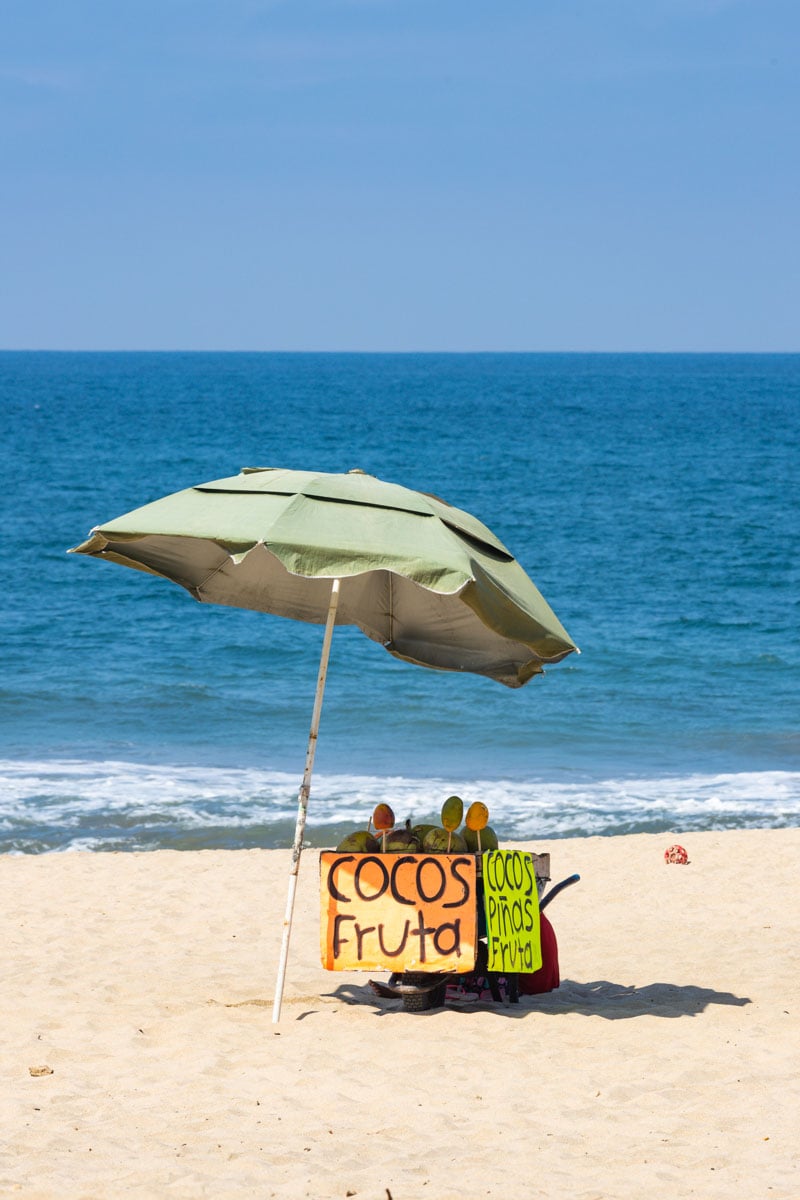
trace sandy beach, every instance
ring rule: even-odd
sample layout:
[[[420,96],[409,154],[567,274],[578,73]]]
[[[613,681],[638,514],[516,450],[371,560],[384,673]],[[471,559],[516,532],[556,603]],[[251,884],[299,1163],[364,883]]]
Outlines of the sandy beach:
[[[273,1027],[271,1011],[289,852],[263,851],[19,856],[0,859],[3,963],[0,1195],[64,1200],[99,1197],[290,1197],[387,1199],[565,1196],[577,1200],[671,1197],[797,1197],[800,1193],[800,1022],[800,829],[576,839],[530,843],[527,849],[551,852],[553,881],[578,871],[582,881],[556,898],[548,912],[559,938],[561,989],[508,1006],[478,1003],[415,1014],[371,995],[363,974],[327,972],[319,964],[318,854],[304,854],[282,1020]],[[690,864],[665,866],[664,849],[676,840],[687,846]]]

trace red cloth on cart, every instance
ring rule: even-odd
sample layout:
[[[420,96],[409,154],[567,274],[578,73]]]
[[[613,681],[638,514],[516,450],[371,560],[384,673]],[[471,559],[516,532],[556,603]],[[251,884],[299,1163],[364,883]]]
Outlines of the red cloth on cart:
[[[528,995],[544,993],[554,990],[560,986],[558,951],[556,936],[552,926],[544,914],[540,914],[540,924],[542,959],[542,966],[535,972],[529,974],[519,973],[519,993]]]

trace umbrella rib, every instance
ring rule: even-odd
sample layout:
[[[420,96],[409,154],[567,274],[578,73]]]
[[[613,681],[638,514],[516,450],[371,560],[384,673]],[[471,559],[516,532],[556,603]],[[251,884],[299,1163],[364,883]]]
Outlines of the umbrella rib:
[[[220,546],[221,549],[225,550],[226,558],[222,560],[215,566],[208,571],[201,581],[197,583],[193,590],[199,596],[213,578],[222,572],[224,568],[232,562],[236,563],[236,557],[228,550],[224,546]],[[264,543],[260,541],[253,544],[246,553],[248,553],[258,545]],[[217,541],[215,544],[220,545]]]

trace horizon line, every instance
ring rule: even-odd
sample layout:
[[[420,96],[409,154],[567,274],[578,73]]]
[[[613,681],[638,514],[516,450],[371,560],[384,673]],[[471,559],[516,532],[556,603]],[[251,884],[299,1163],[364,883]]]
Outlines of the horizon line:
[[[746,356],[800,356],[800,350],[775,350],[675,349],[663,350],[641,349],[559,349],[555,350],[531,349],[393,349],[321,349],[187,348],[183,347],[159,348],[137,347],[133,348],[43,347],[0,347],[0,354],[210,354],[251,355],[255,354],[274,355],[359,355],[430,356],[531,355],[621,356],[626,355],[669,356],[707,355]]]

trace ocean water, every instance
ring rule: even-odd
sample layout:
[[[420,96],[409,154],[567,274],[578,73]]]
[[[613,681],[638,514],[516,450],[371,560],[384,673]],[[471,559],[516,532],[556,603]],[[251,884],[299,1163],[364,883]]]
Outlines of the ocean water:
[[[259,464],[344,472],[353,467],[440,495],[484,519],[518,557],[582,650],[517,692],[477,677],[437,673],[397,662],[353,629],[335,632],[312,791],[307,842],[328,846],[387,799],[400,817],[432,817],[450,792],[486,802],[501,839],[797,824],[800,819],[800,355],[415,355],[4,353],[0,355],[2,599],[0,610],[0,851],[290,845],[322,637],[321,629],[259,614],[196,604],[174,584],[65,553],[94,525],[172,491]]]

